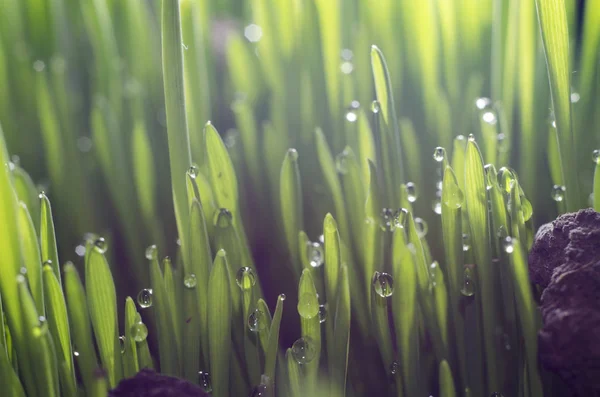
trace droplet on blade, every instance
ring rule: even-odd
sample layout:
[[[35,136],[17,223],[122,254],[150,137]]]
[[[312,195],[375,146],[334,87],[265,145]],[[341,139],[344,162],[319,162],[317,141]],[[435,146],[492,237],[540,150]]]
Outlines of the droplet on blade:
[[[338,172],[339,173],[343,175],[347,174],[348,170],[347,158],[349,154],[347,150],[345,148],[345,150],[341,152],[337,155],[335,160],[336,164],[336,168]]]
[[[407,200],[412,203],[413,203],[417,200],[418,196],[417,188],[415,183],[411,182],[407,182],[409,183],[406,183],[407,199]]]
[[[502,393],[498,392],[495,392],[491,393],[490,397],[504,397]]]
[[[371,109],[372,113],[376,114],[380,112],[381,107],[379,101],[375,100],[371,103]]]
[[[400,370],[400,364],[397,362],[399,361],[393,361],[390,365],[390,371],[389,369],[390,375],[395,376],[399,374]]]
[[[512,237],[508,236],[504,239],[503,243],[503,247],[506,253],[510,254],[514,252],[514,245]]]
[[[187,275],[184,278],[184,286],[189,289],[192,289],[196,287],[197,285],[197,278],[195,274],[192,273]]]
[[[432,208],[435,214],[440,215],[442,214],[442,207],[441,200],[440,198],[436,198],[436,199],[432,201]]]
[[[46,318],[43,316],[39,316],[38,319],[39,323],[35,326],[34,327],[33,332],[33,336],[38,338],[44,336],[48,331],[48,326]]]
[[[200,387],[207,393],[211,393],[212,392],[212,388],[211,379],[209,372],[205,371],[199,371],[198,374],[198,378]]]
[[[393,224],[395,228],[404,228],[406,223],[406,221],[408,214],[408,210],[404,208],[400,208],[394,215],[393,222]]]
[[[554,185],[552,189],[551,196],[553,200],[557,202],[561,202],[564,200],[566,189],[566,187],[562,185]]]
[[[152,306],[153,300],[153,296],[152,289],[141,289],[137,296],[137,300],[138,304],[142,309],[147,308]]]
[[[323,247],[320,243],[316,242],[307,242],[307,254],[310,265],[314,268],[319,267],[323,265],[324,259],[324,252]]]
[[[319,318],[319,322],[322,324],[323,323],[327,320],[327,306],[325,305],[320,305],[319,308],[318,314]]]
[[[147,247],[145,252],[145,256],[148,260],[152,260],[157,258],[158,254],[158,250],[156,245],[151,245]]]
[[[304,318],[309,319],[313,318],[319,314],[319,303],[316,294],[308,293],[303,293],[299,298],[297,308],[299,315]]]
[[[125,353],[126,345],[126,337],[124,336],[120,336],[119,339],[119,341],[121,353]]]
[[[265,315],[260,309],[256,309],[248,316],[248,326],[251,332],[258,332],[263,331],[266,327],[266,320]]]
[[[194,179],[197,177],[198,173],[198,168],[194,165],[193,165],[188,169],[187,173],[190,177]]]
[[[218,227],[223,229],[227,228],[232,224],[232,220],[233,218],[232,214],[229,210],[225,208],[223,208],[216,210],[215,213],[213,220],[214,225]]]
[[[387,273],[375,271],[372,280],[372,285],[374,290],[380,297],[385,298],[392,296],[393,292],[393,279],[391,275]]]
[[[446,155],[445,149],[442,147],[436,147],[434,151],[433,158],[436,162],[442,162],[444,159]]]
[[[251,289],[256,283],[256,275],[253,269],[249,267],[241,267],[238,271],[236,275],[236,282],[242,291],[246,291]]]
[[[423,239],[427,234],[428,230],[428,226],[426,222],[422,218],[418,217],[414,219],[416,231],[418,236]]]
[[[469,266],[465,266],[464,270],[463,279],[463,287],[462,285],[461,292],[463,296],[469,297],[473,296],[475,292],[475,287],[474,282],[472,278],[472,271],[470,267]]]
[[[600,149],[595,149],[597,150],[593,150],[592,155],[592,159],[595,164],[600,164]]]
[[[491,107],[492,106],[492,102],[490,98],[484,97],[480,97],[476,99],[475,104],[478,110],[484,110]]]
[[[107,249],[108,249],[108,245],[104,238],[102,237],[98,237],[94,242],[94,249],[98,252],[102,254],[106,253]]]
[[[291,352],[292,356],[296,361],[297,363],[302,365],[310,363],[316,356],[316,348],[313,341],[309,337],[304,337],[295,341],[291,348]]]
[[[395,214],[393,210],[389,208],[383,208],[381,212],[381,228],[383,231],[387,231],[392,232],[395,227],[395,221],[394,223]]]
[[[132,327],[131,332],[133,339],[137,342],[142,342],[147,339],[148,334],[148,330],[146,325],[142,322],[136,322]]]
[[[462,237],[463,245],[463,251],[466,252],[470,250],[471,245],[471,241],[470,234],[466,233],[463,233]]]

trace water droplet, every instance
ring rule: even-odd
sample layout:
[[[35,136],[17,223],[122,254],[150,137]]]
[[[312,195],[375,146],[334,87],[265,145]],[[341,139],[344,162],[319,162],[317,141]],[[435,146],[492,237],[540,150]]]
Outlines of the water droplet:
[[[422,218],[418,217],[414,219],[416,231],[418,236],[422,238],[426,236],[428,231],[428,226],[426,222]]]
[[[157,258],[158,254],[158,250],[156,245],[151,245],[146,248],[145,255],[148,260],[152,260]]]
[[[486,187],[487,190],[491,190],[494,186],[498,186],[498,178],[496,170],[494,165],[492,164],[485,164],[484,168]]]
[[[354,68],[353,62],[345,61],[341,63],[340,68],[341,72],[344,74],[351,74]]]
[[[463,243],[463,251],[466,252],[470,250],[471,244],[471,239],[469,234],[467,233],[463,233],[462,237]]]
[[[44,62],[41,60],[35,60],[33,64],[33,68],[36,72],[40,72],[44,71],[46,66]]]
[[[86,252],[86,250],[85,246],[80,244],[81,245],[76,246],[75,251],[76,255],[77,255],[80,257],[84,257]]]
[[[245,27],[244,31],[244,35],[248,41],[253,42],[257,42],[261,39],[263,34],[262,29],[259,25],[254,24],[250,24]]]
[[[256,283],[256,274],[252,268],[248,267],[241,267],[238,271],[236,275],[236,282],[242,291],[247,291],[251,289]]]
[[[461,290],[462,295],[469,297],[474,295],[475,291],[475,287],[474,282],[472,278],[472,271],[470,267],[469,266],[465,266],[464,270],[463,281],[463,285],[461,289]]]
[[[391,275],[387,273],[375,271],[372,280],[372,284],[373,288],[378,295],[383,298],[387,298],[393,295],[393,279]]]
[[[126,348],[126,337],[124,336],[120,336],[119,339],[119,341],[121,353],[124,353]]]
[[[148,330],[146,325],[142,322],[136,322],[132,327],[131,331],[133,339],[137,342],[142,342],[147,339],[148,334]]]
[[[571,103],[578,103],[580,100],[580,94],[576,92],[572,92],[570,96]]]
[[[207,393],[211,393],[212,389],[211,378],[209,373],[205,371],[200,371],[198,372],[199,380],[199,384],[202,389]]]
[[[313,318],[319,314],[319,304],[318,299],[316,295],[311,293],[303,293],[299,298],[297,308],[297,310],[301,317],[308,319]]]
[[[400,208],[394,215],[393,222],[394,227],[397,228],[404,228],[408,214],[408,210],[404,208]]]
[[[296,161],[298,158],[298,153],[296,149],[295,148],[292,148],[288,149],[288,154],[291,158],[292,160]]]
[[[39,322],[38,325],[34,326],[33,332],[33,336],[36,337],[41,337],[45,335],[48,331],[48,326],[46,318],[43,316],[39,316],[38,319]],[[24,276],[19,276],[22,277]]]
[[[349,151],[346,149],[337,155],[335,160],[336,164],[336,168],[338,172],[339,173],[343,175],[347,174],[348,170],[347,157],[348,159]]]
[[[99,253],[103,254],[107,251],[108,247],[108,245],[104,238],[102,237],[98,237],[94,242],[94,249]]]
[[[600,149],[595,149],[597,150],[593,150],[592,155],[592,159],[594,163],[599,164],[600,164]]]
[[[400,363],[399,365],[398,361],[393,361],[390,365],[390,374],[393,376],[395,376],[399,374],[400,370]]]
[[[495,125],[497,122],[497,116],[495,111],[489,109],[482,112],[481,117],[484,122],[491,125]]]
[[[475,142],[476,140],[474,135],[473,134],[469,134],[468,139],[469,142]]]
[[[388,208],[383,208],[381,212],[381,227],[383,231],[388,231],[392,232],[395,227],[394,220],[395,216],[395,212],[392,209]]]
[[[232,214],[229,210],[225,208],[218,209],[220,210],[215,211],[215,215],[213,221],[215,226],[217,226],[220,228],[227,228],[231,225],[233,216],[232,215]]]
[[[282,295],[281,293],[278,297],[279,300],[283,302],[284,301],[286,300],[286,295],[282,293]]]
[[[418,196],[417,188],[415,183],[411,182],[407,182],[409,183],[406,183],[407,199],[407,200],[412,203],[413,203],[417,200]]]
[[[319,308],[318,314],[320,323],[324,323],[326,321],[328,312],[327,311],[327,305],[320,305]]]
[[[341,56],[342,60],[349,61],[351,61],[353,57],[353,53],[352,50],[348,49],[342,49],[341,54]]]
[[[381,108],[380,105],[379,101],[375,100],[371,103],[371,111],[376,114],[379,113]]]
[[[266,327],[266,317],[264,313],[259,309],[255,309],[248,317],[248,326],[251,332],[258,332],[263,331]]]
[[[492,102],[490,98],[484,97],[479,97],[481,98],[477,98],[475,102],[476,107],[480,110],[483,110],[492,106]]]
[[[503,243],[503,247],[506,253],[510,254],[514,252],[514,245],[512,237],[508,236],[504,239]]]
[[[441,200],[440,198],[436,198],[432,203],[432,208],[434,212],[438,215],[441,215],[442,213],[442,207]]]
[[[250,397],[266,397],[267,395],[267,386],[263,384],[260,384],[253,388],[252,393],[251,391]]]
[[[444,148],[442,147],[436,147],[434,151],[433,158],[436,162],[441,162],[444,160],[446,153]]]
[[[316,348],[312,340],[306,336],[295,341],[291,348],[291,352],[292,356],[299,364],[303,365],[311,362],[316,356]]]
[[[188,169],[187,173],[190,177],[194,179],[197,177],[198,173],[198,168],[194,165],[193,165]]]
[[[318,239],[318,241],[322,244],[324,244],[324,236],[325,235],[321,234]]]
[[[347,121],[353,123],[357,121],[357,113],[353,110],[348,110],[346,113],[345,117]]]
[[[566,191],[566,187],[561,185],[554,185],[552,189],[551,196],[554,201],[558,202],[562,202],[564,199],[565,193]]]
[[[145,308],[151,307],[153,302],[153,294],[152,289],[141,289],[137,296],[137,301],[139,306],[144,309]]]
[[[308,252],[307,253],[308,259],[310,264],[313,268],[320,267],[324,262],[324,252],[323,248],[321,244],[317,242],[308,242],[307,247]]]
[[[197,278],[195,274],[192,273],[187,275],[184,278],[184,286],[189,289],[193,289],[196,288],[197,284]]]
[[[73,353],[74,357],[76,358],[80,356],[80,353],[78,351],[74,350]]]

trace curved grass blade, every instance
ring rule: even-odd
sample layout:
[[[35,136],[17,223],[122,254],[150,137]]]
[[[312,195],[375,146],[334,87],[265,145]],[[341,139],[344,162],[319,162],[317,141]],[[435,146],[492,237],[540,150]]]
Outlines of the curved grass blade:
[[[34,230],[39,230],[40,216],[40,203],[38,191],[33,181],[27,172],[17,165],[14,165],[14,169],[12,171],[14,188],[17,193],[18,199],[26,204],[27,207],[34,224]]]
[[[45,314],[42,277],[41,257],[38,240],[35,228],[29,212],[25,204],[22,201],[19,206],[19,210],[18,219],[22,250],[23,260],[27,273],[28,284],[33,298],[35,302],[37,312],[43,315]]]
[[[140,342],[136,341],[136,345],[138,360],[138,367],[140,370],[145,368],[154,369],[154,364],[150,352],[148,344],[147,338],[145,338]],[[138,312],[136,314],[135,323],[141,323],[142,319]]]
[[[175,213],[179,237],[183,247],[187,247],[187,239],[188,227],[186,221],[189,208],[187,202],[185,179],[186,172],[191,165],[191,151],[189,141],[184,88],[184,74],[183,63],[180,8],[178,0],[163,0],[161,16],[162,48],[162,60],[167,129],[172,188]],[[184,260],[187,254],[184,250]]]
[[[123,375],[120,345],[118,331],[116,300],[116,293],[113,278],[107,261],[104,255],[100,250],[89,243],[87,249],[85,264],[85,278],[88,282],[86,286],[87,294],[87,302],[89,309],[90,317],[97,343],[103,368],[105,368],[110,386],[115,387]]]
[[[389,327],[388,308],[389,300],[383,297],[376,294],[371,294],[371,328],[374,333],[385,368],[390,368],[393,361],[393,350],[391,333]],[[373,277],[377,277],[377,271]]]
[[[209,279],[208,290],[208,300],[209,304],[208,323],[209,345],[209,359],[212,378],[213,394],[216,396],[221,396],[225,397],[229,396],[229,375],[231,344],[231,297],[229,289],[229,278],[227,270],[228,266],[226,254],[224,250],[218,250]]]
[[[477,266],[477,273],[479,277],[479,286],[481,307],[486,309],[482,310],[483,322],[483,338],[484,342],[487,374],[487,385],[489,390],[498,390],[499,385],[497,377],[497,356],[495,340],[495,324],[494,311],[489,308],[497,308],[491,260],[489,231],[488,226],[488,215],[485,178],[482,157],[474,140],[469,139],[466,152],[465,169],[465,198],[473,249]]]
[[[43,272],[43,280],[46,309],[47,310],[46,317],[55,348],[61,389],[61,395],[75,397],[77,394],[77,384],[75,376],[70,330],[65,299],[60,284],[53,271],[51,265],[44,265]]]
[[[330,369],[333,379],[333,385],[344,391],[342,395],[345,395],[347,376],[349,347],[350,343],[351,302],[350,295],[350,289],[347,266],[345,264],[341,266],[339,279],[340,287],[338,292],[335,316],[334,320],[333,343],[327,345],[332,347],[333,353],[329,355],[330,363]]]
[[[445,280],[444,279],[444,275],[437,261],[435,261],[429,266],[432,282],[436,315],[444,351],[449,351],[449,341],[448,330],[449,314],[448,293]]]
[[[440,397],[456,397],[455,385],[450,367],[447,361],[443,360],[439,366],[439,377],[440,393]]]
[[[84,288],[75,267],[72,263],[67,263],[64,268],[64,281],[69,319],[69,323],[72,331],[73,349],[79,353],[77,361],[77,365],[82,378],[85,390],[90,394],[93,387],[93,379],[95,370],[98,368],[98,360],[93,340],[90,320]]]
[[[420,365],[418,318],[417,281],[417,267],[412,253],[407,245],[404,228],[396,228],[393,233],[392,248],[392,275],[396,283],[396,289],[392,297],[392,311],[396,335],[397,345],[400,351],[400,360],[405,396],[419,395],[421,374]]]
[[[61,284],[60,266],[58,256],[54,223],[52,213],[50,202],[45,193],[40,193],[39,197],[41,204],[40,238],[41,253],[42,263],[50,262],[58,280]]]
[[[285,355],[285,359],[287,363],[287,369],[288,379],[290,391],[290,397],[299,397],[303,395],[302,390],[302,385],[304,380],[302,376],[300,366],[293,357],[292,353],[290,348],[288,348]]]
[[[210,122],[205,125],[205,135],[210,179],[216,203],[219,208],[226,208],[231,211],[236,220],[238,215],[238,187],[234,168],[226,148],[219,134]]]
[[[364,289],[367,302],[371,302],[371,296],[372,292],[370,276],[374,273],[376,267],[381,262],[383,250],[383,241],[380,223],[383,222],[380,215],[382,208],[380,198],[380,192],[377,177],[377,172],[374,163],[369,161],[370,174],[369,179],[369,189],[366,195],[365,210],[365,219],[361,230],[362,230],[364,245],[362,262],[363,264]]]
[[[564,0],[536,0],[537,12],[542,36],[542,40],[547,63],[551,94],[555,120],[562,175],[566,187],[565,198],[568,211],[578,210],[580,201],[578,176],[576,166],[575,144],[577,137],[572,129],[572,117],[570,96],[571,92],[571,77],[569,39],[567,12]]]
[[[5,351],[1,351],[0,354],[0,386],[5,393],[10,396],[19,397],[26,397],[26,395],[20,380],[12,366]]]
[[[304,372],[306,379],[306,383],[311,391],[317,381],[319,363],[322,351],[321,328],[318,312],[318,304],[317,291],[314,284],[311,272],[308,268],[304,269],[300,278],[298,292],[298,312],[300,315],[301,333],[302,337],[314,344],[315,350],[315,357],[312,362],[306,364]],[[296,390],[296,385],[292,382],[295,380],[290,378],[292,390]],[[291,364],[288,360],[288,366],[298,364]],[[295,371],[297,368],[290,368]],[[294,373],[288,375],[292,377]],[[294,362],[293,358],[289,357]]]
[[[281,294],[278,298],[270,329],[265,361],[265,368],[264,373],[274,384],[275,380],[276,359],[277,359],[279,343],[279,332],[283,310],[283,306],[285,299],[285,295]]]
[[[341,262],[340,239],[336,222],[332,215],[328,213],[325,218],[323,227],[324,241],[324,251],[325,259],[324,264],[325,284],[326,298],[329,303],[329,308],[333,314],[337,312],[336,306],[338,299],[339,278]],[[327,346],[331,346],[333,342],[333,322],[329,322],[326,326],[327,330]]]
[[[92,386],[89,393],[91,397],[104,397],[108,395],[109,387],[107,376],[105,372],[101,369],[95,370],[93,375]]]
[[[298,152],[294,149],[288,149],[281,168],[280,183],[280,205],[285,235],[288,245],[288,249],[293,263],[296,276],[299,277],[302,269],[300,261],[300,257],[298,237],[298,232],[303,229],[303,210],[302,193],[300,175],[298,164]]]
[[[24,322],[24,337],[28,340],[27,349],[28,355],[34,375],[35,381],[32,386],[36,387],[38,396],[58,397],[60,394],[59,379],[57,371],[57,364],[54,350],[45,317],[39,316],[36,311],[34,302],[27,288],[25,278],[19,275],[17,279],[19,302]],[[23,355],[21,360],[28,360]]]
[[[131,297],[127,296],[125,304],[124,333],[125,338],[124,345],[124,350],[122,354],[124,377],[127,378],[134,376],[139,371],[138,362],[138,357],[136,340],[134,338],[134,332],[136,332],[134,326],[136,323],[136,318],[138,314],[134,302]]]
[[[175,351],[177,366],[177,376],[181,376],[182,370],[182,350],[183,348],[181,340],[182,335],[181,324],[181,314],[180,310],[182,305],[178,289],[182,287],[182,283],[179,277],[177,277],[175,266],[169,257],[165,257],[162,264],[163,269],[164,289],[167,310],[168,320],[171,324],[171,328],[173,333],[173,339],[175,343],[169,347]]]

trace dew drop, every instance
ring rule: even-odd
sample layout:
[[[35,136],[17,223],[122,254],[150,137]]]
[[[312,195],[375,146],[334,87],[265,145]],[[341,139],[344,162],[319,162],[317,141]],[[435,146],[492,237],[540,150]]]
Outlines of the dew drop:
[[[503,243],[503,247],[506,253],[510,254],[514,252],[514,245],[512,237],[508,236],[504,239]]]
[[[357,113],[352,109],[351,109],[347,111],[345,117],[347,121],[353,123],[357,121]]]
[[[286,295],[282,293],[282,295],[281,293],[278,297],[279,300],[283,302],[284,301],[286,300]]]
[[[192,273],[187,275],[184,278],[184,286],[189,289],[193,289],[196,288],[197,284],[197,278],[195,274]]]
[[[252,268],[248,267],[242,267],[237,271],[236,278],[236,282],[242,291],[247,291],[251,289],[256,283],[256,274]]]
[[[338,172],[339,173],[343,175],[347,174],[348,170],[347,158],[348,158],[349,153],[347,149],[346,149],[340,153],[336,156],[335,162],[336,164],[336,168]]]
[[[393,210],[389,208],[383,208],[381,212],[381,227],[383,231],[392,231],[395,227],[394,222],[395,214]]]
[[[307,254],[311,267],[316,268],[322,266],[324,262],[324,253],[323,246],[318,242],[307,242]]]
[[[80,257],[84,257],[86,252],[86,250],[85,246],[80,244],[76,246],[75,251],[76,255]]]
[[[468,139],[469,142],[475,142],[476,140],[474,135],[473,134],[469,134]]]
[[[394,215],[393,222],[393,224],[395,228],[404,228],[406,223],[406,221],[408,214],[408,210],[404,208],[400,208]]]
[[[248,24],[244,29],[244,35],[248,41],[253,42],[259,42],[262,37],[263,33],[262,29],[259,25],[255,24]]]
[[[487,190],[491,190],[494,186],[498,186],[498,179],[496,170],[493,164],[486,164],[484,167],[485,178],[486,188]]]
[[[395,376],[399,374],[400,368],[398,361],[394,361],[390,364],[390,368],[389,371],[392,376]]]
[[[318,299],[316,295],[312,293],[306,293],[302,294],[299,298],[297,308],[297,310],[301,317],[308,319],[313,318],[319,314],[320,309]]]
[[[44,71],[46,67],[45,63],[41,60],[35,60],[33,64],[33,68],[36,72],[40,72]]]
[[[43,316],[39,316],[38,319],[39,323],[35,326],[34,327],[33,332],[33,336],[38,338],[44,336],[48,331],[48,326],[46,318]]]
[[[564,200],[566,189],[566,187],[562,185],[554,185],[552,189],[551,196],[553,200],[557,202],[561,202]]]
[[[325,322],[326,321],[328,312],[327,311],[327,306],[325,305],[321,305],[320,304],[318,313],[319,319],[319,321],[321,324]]]
[[[463,233],[462,237],[463,245],[463,251],[466,252],[470,250],[471,244],[471,239],[469,234],[467,233]]]
[[[296,149],[295,148],[291,148],[287,150],[288,154],[291,158],[294,161],[298,160],[298,153]]]
[[[148,330],[146,325],[142,322],[136,322],[132,327],[131,332],[133,339],[137,342],[142,342],[147,339],[148,334]]]
[[[258,332],[263,331],[266,327],[266,320],[265,315],[260,309],[256,309],[248,316],[248,326],[251,332]]]
[[[418,236],[423,239],[427,234],[428,230],[428,226],[426,222],[422,218],[418,217],[414,219],[416,231]]]
[[[200,371],[198,372],[199,384],[203,390],[207,393],[211,393],[212,391],[211,377],[208,371]]]
[[[126,345],[126,337],[124,336],[120,336],[119,339],[119,341],[121,353],[125,353]]]
[[[142,309],[147,308],[152,306],[153,300],[153,294],[152,289],[141,289],[137,296],[137,300],[138,304]]]
[[[497,117],[496,112],[490,109],[489,109],[482,112],[481,117],[484,122],[491,125],[495,125],[497,122]]]
[[[102,237],[98,237],[94,242],[94,248],[98,253],[102,254],[106,253],[106,252],[108,248],[108,244],[104,238]]]
[[[578,103],[580,100],[580,94],[576,92],[572,92],[570,96],[570,99],[571,103]]]
[[[78,351],[74,350],[73,353],[74,357],[77,358],[81,355],[80,354]]]
[[[475,102],[476,107],[480,110],[484,110],[491,107],[492,106],[492,102],[490,98],[484,97],[479,97],[481,98],[477,98]]]
[[[376,100],[374,100],[371,104],[371,111],[376,114],[380,112],[381,106],[380,107],[380,102]]]
[[[472,271],[470,267],[466,266],[464,269],[463,281],[463,285],[461,289],[461,290],[462,295],[469,297],[473,296],[475,292],[475,287],[474,282],[472,278]]]
[[[292,356],[298,363],[302,365],[310,363],[316,356],[316,349],[314,344],[311,339],[307,337],[303,337],[295,341],[292,346],[291,351]]]
[[[444,148],[442,147],[436,147],[434,151],[433,158],[436,162],[441,162],[444,160],[446,153]]]
[[[595,164],[600,164],[600,149],[595,149],[597,150],[593,150],[592,155],[592,159]]]
[[[372,285],[374,290],[380,297],[385,298],[392,296],[393,292],[393,279],[391,275],[387,273],[375,271],[372,280]]]
[[[260,384],[253,388],[252,393],[251,391],[250,397],[266,397],[267,395],[267,386],[263,384]]]
[[[440,215],[442,214],[442,207],[441,200],[440,198],[436,198],[432,203],[432,208],[435,214]]]
[[[148,260],[152,260],[157,258],[158,254],[158,250],[156,245],[151,245],[147,247],[145,252],[145,256]]]
[[[416,189],[416,184],[412,182],[408,182],[407,184],[406,182],[407,200],[412,203],[413,203],[417,200],[418,196],[417,187]]]
[[[350,74],[354,70],[354,66],[352,62],[348,61],[343,61],[340,66],[340,69],[343,74]]]
[[[187,173],[190,177],[194,179],[197,177],[198,173],[198,168],[194,165],[193,165],[188,169]]]
[[[214,225],[218,227],[223,229],[227,228],[231,225],[233,216],[232,217],[232,213],[226,208],[222,208],[216,211],[215,212],[215,213],[213,221]]]

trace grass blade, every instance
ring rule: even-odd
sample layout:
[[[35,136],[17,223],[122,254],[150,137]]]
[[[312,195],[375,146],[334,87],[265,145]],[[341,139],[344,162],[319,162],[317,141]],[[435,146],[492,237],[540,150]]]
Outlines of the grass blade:
[[[266,355],[265,368],[264,373],[274,384],[275,380],[275,375],[276,361],[278,353],[279,341],[279,333],[283,309],[283,304],[285,300],[285,295],[282,294],[278,296],[275,312],[270,326],[268,345]]]
[[[302,267],[300,261],[300,248],[298,244],[298,232],[303,229],[303,210],[302,193],[300,177],[300,173],[298,165],[298,152],[294,149],[289,149],[286,154],[281,170],[280,183],[280,200],[281,214],[286,238],[288,244],[288,248],[295,271],[297,277],[299,277]]]
[[[440,393],[440,397],[455,397],[456,395],[454,382],[449,364],[445,359],[440,363],[439,370],[439,377]]]
[[[49,199],[43,192],[39,196],[41,204],[40,240],[42,263],[50,263],[59,282],[61,282],[60,266],[58,256],[54,223],[52,215],[52,211]]]
[[[312,391],[318,379],[317,376],[322,349],[321,326],[318,314],[319,312],[317,293],[310,270],[304,269],[300,278],[298,292],[298,303],[297,310],[300,316],[301,332],[302,338],[309,341],[314,344],[315,350],[315,357],[313,361],[304,365],[305,369],[303,372],[306,377],[306,383],[308,386],[308,391]],[[292,391],[296,390],[297,385],[293,382],[295,379],[290,379]],[[296,371],[296,367],[290,368],[289,366],[297,365],[288,362],[288,370]],[[291,377],[295,375],[292,371],[288,374]],[[288,357],[296,363],[292,356]]]
[[[124,350],[122,354],[124,377],[127,378],[134,376],[139,371],[138,362],[137,344],[136,343],[134,332],[137,332],[136,327],[136,321],[137,311],[134,303],[131,297],[127,297],[125,304],[124,333],[125,339],[124,346]]]
[[[42,277],[41,257],[37,235],[34,225],[29,212],[25,204],[22,201],[19,206],[18,223],[19,221],[19,230],[21,234],[21,239],[23,259],[27,272],[28,284],[33,298],[36,305],[36,309],[41,315],[45,314]]]

